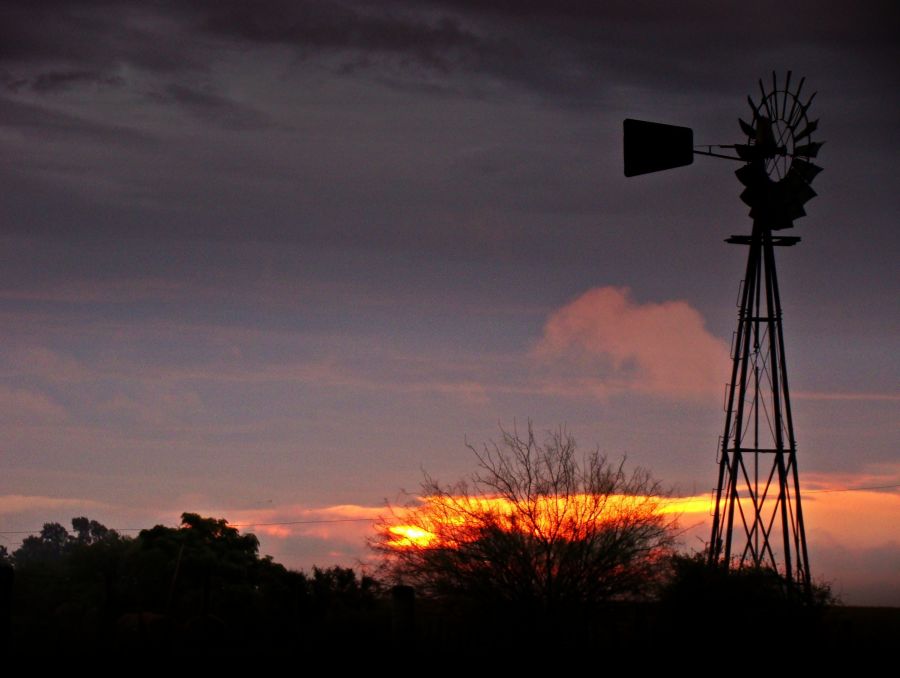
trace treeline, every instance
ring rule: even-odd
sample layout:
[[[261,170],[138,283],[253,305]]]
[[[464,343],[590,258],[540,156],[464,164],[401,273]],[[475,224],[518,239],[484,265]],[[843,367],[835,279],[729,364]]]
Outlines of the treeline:
[[[107,649],[197,653],[226,648],[231,652],[251,654],[264,649],[316,649],[331,638],[344,638],[365,646],[378,642],[390,629],[389,615],[378,582],[345,567],[316,568],[310,573],[289,570],[268,556],[260,557],[258,538],[228,526],[226,521],[185,513],[179,528],[156,526],[130,538],[84,517],[72,519],[72,531],[57,523],[45,524],[39,535],[27,537],[14,553],[0,552],[3,582],[4,644],[14,651],[68,652],[103,644]]]
[[[182,655],[253,658],[270,654],[303,654],[351,660],[388,651],[413,656],[452,652],[454,656],[498,657],[552,651],[580,657],[576,650],[611,652],[690,645],[709,634],[738,634],[762,629],[774,637],[790,637],[798,646],[877,649],[893,643],[900,628],[900,615],[836,607],[827,587],[816,587],[814,599],[801,598],[774,572],[754,570],[731,572],[708,566],[703,557],[674,556],[660,585],[644,598],[614,595],[599,604],[572,603],[550,606],[522,600],[492,601],[489,596],[458,594],[428,598],[406,587],[395,587],[344,567],[316,568],[309,573],[290,570],[259,553],[259,542],[253,534],[241,534],[224,520],[184,513],[179,528],[156,526],[130,538],[87,518],[74,518],[71,531],[57,523],[47,523],[39,535],[28,537],[13,554],[0,549],[0,621],[0,641],[9,654],[59,657],[98,650],[147,656]]]

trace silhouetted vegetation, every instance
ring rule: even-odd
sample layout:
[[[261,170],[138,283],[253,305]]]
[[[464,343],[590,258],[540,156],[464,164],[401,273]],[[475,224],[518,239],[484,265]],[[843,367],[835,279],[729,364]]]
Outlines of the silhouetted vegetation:
[[[74,518],[72,534],[59,523],[47,523],[39,535],[29,537],[10,557],[15,568],[11,621],[11,646],[20,650],[53,647],[55,652],[72,651],[99,642],[121,651],[147,650],[192,653],[227,647],[232,652],[307,648],[318,649],[330,638],[339,637],[370,645],[387,626],[381,618],[389,615],[376,581],[345,567],[315,568],[311,574],[292,571],[266,557],[259,557],[257,537],[228,526],[226,521],[185,512],[180,528],[160,526],[141,531],[135,538],[127,537],[85,518]]]
[[[727,570],[719,564],[710,564],[706,552],[692,555],[675,555],[670,560],[671,571],[662,590],[661,601],[681,610],[691,607],[701,609],[724,605],[745,609],[777,609],[795,608],[819,609],[838,602],[827,584],[814,584],[810,595],[806,592],[801,584],[793,581],[769,568],[742,567]]]
[[[605,616],[622,601],[648,600],[658,585],[675,540],[675,519],[659,510],[664,493],[646,469],[624,470],[624,460],[613,464],[596,450],[581,454],[573,437],[558,429],[539,443],[530,424],[523,435],[501,429],[502,439],[478,449],[470,446],[478,462],[478,471],[467,480],[444,486],[426,476],[418,500],[379,525],[371,546],[385,558],[381,575],[391,583],[409,585],[466,618],[465,627],[516,644],[525,630],[570,641],[590,622]]]
[[[530,424],[525,435],[503,430],[500,443],[491,443],[474,452],[480,469],[469,479],[446,487],[426,476],[420,492],[423,499],[380,525],[372,546],[385,557],[384,575],[395,583],[410,584],[421,591],[439,596],[467,597],[533,609],[542,614],[558,609],[570,613],[574,608],[647,595],[662,572],[674,544],[675,520],[659,511],[662,494],[660,486],[642,467],[626,474],[623,462],[611,463],[597,451],[579,456],[574,438],[561,430],[547,435],[545,443],[538,442]]]
[[[827,584],[813,584],[811,592],[805,591],[802,585],[769,568],[746,567],[727,570],[719,564],[710,564],[705,553],[690,555],[676,555],[670,561],[671,571],[660,594],[660,601],[664,609],[683,619],[687,616],[698,619],[706,618],[722,610],[740,610],[742,618],[747,624],[765,624],[783,631],[791,624],[801,621],[806,622],[819,618],[826,607],[839,603]]]
[[[808,592],[803,585],[768,567],[744,567],[727,569],[720,564],[710,564],[706,552],[689,555],[677,554],[670,561],[670,571],[658,595],[659,628],[666,629],[666,640],[679,645],[697,640],[697,628],[707,628],[714,624],[735,633],[751,631],[758,636],[788,639],[794,648],[811,648],[831,635],[836,638],[841,635],[830,618],[828,613],[841,603],[828,584],[815,582]],[[729,644],[713,643],[712,651],[725,654],[729,651]],[[847,644],[843,641],[833,649],[836,653]]]
[[[763,570],[726,571],[708,565],[702,556],[669,555],[653,565],[647,585],[620,589],[627,594],[569,603],[535,604],[533,593],[521,604],[470,588],[388,588],[385,584],[343,567],[315,568],[309,573],[293,571],[259,554],[256,536],[240,533],[223,520],[185,513],[179,528],[156,526],[129,538],[85,518],[74,518],[71,531],[53,522],[0,561],[0,611],[11,610],[3,621],[0,638],[13,653],[37,656],[78,656],[88,648],[136,655],[187,654],[196,656],[257,658],[261,652],[335,657],[334,651],[364,653],[397,651],[408,657],[451,652],[450,656],[521,657],[552,650],[563,661],[584,651],[608,653],[689,646],[718,626],[742,633],[759,632],[809,644],[826,642],[871,650],[889,646],[900,623],[899,611],[838,608],[828,586],[817,586],[811,601],[775,573]],[[482,576],[513,577],[517,574],[480,564]],[[15,585],[10,589],[6,586],[15,567]]]

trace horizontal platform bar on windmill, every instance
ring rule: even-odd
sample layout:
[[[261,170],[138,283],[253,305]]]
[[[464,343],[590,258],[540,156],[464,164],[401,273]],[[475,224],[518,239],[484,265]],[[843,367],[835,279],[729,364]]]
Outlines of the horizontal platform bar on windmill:
[[[776,448],[750,448],[743,447],[739,448],[730,448],[726,450],[730,455],[738,452],[742,453],[767,453],[774,454],[788,452],[787,448],[778,449]]]
[[[795,245],[801,241],[801,238],[797,236],[770,236],[771,241],[773,246],[791,246]],[[752,244],[753,238],[751,235],[733,235],[725,240],[726,243],[748,245]]]

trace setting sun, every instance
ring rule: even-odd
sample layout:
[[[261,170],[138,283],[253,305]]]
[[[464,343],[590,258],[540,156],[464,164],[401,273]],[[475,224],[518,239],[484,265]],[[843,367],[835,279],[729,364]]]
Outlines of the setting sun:
[[[389,533],[396,536],[396,538],[388,542],[391,547],[396,548],[404,548],[412,546],[421,547],[427,547],[434,541],[435,537],[433,533],[411,525],[396,525],[388,528]]]
[[[539,538],[570,540],[582,538],[587,532],[632,521],[639,517],[709,510],[709,499],[697,497],[663,499],[657,496],[629,495],[599,495],[577,494],[566,496],[540,496],[527,503],[515,503],[504,497],[480,497],[445,495],[420,497],[418,505],[397,511],[380,529],[386,536],[385,545],[393,549],[436,547],[478,538],[479,530],[489,526],[503,530],[529,534]]]

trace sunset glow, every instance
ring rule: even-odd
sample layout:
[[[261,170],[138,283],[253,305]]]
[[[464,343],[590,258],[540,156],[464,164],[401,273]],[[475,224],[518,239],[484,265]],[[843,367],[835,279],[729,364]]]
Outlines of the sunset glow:
[[[544,496],[529,504],[513,502],[504,497],[430,496],[421,498],[418,506],[399,511],[395,514],[396,522],[388,521],[380,529],[389,537],[384,541],[388,547],[396,549],[450,546],[456,541],[478,538],[478,529],[490,525],[506,531],[517,531],[544,538],[550,536],[576,540],[592,529],[608,524],[625,523],[634,518],[652,513],[661,516],[709,509],[708,498],[693,497],[673,499],[664,499],[657,496],[623,495],[593,495],[579,494],[562,497]]]
[[[389,545],[395,548],[420,547],[428,547],[435,540],[436,534],[411,525],[396,525],[388,528],[388,532],[393,535],[396,535],[396,539],[390,540]]]
[[[660,497],[613,495],[597,501],[583,494],[566,498],[545,498],[534,506],[535,521],[522,520],[522,514],[506,499],[495,497],[422,497],[418,506],[408,509],[398,509],[382,529],[392,536],[385,544],[393,548],[426,548],[446,544],[450,534],[455,538],[466,532],[457,528],[465,526],[464,514],[472,516],[472,525],[478,525],[488,516],[503,528],[538,533],[554,524],[573,525],[579,517],[589,516],[596,526],[625,517],[629,511],[650,511],[659,515],[688,520],[682,527],[690,532],[693,538],[708,538],[708,523],[714,511],[714,497],[707,495]],[[883,520],[860,524],[859,517],[867,512],[885,517],[900,509],[900,498],[896,494],[857,491],[831,495],[827,490],[823,494],[812,490],[804,498],[804,508],[813,530],[824,524],[841,533],[841,540],[858,546],[877,542],[876,536],[882,531]],[[740,503],[748,515],[752,508],[752,502],[743,487]],[[774,498],[769,496],[767,505],[774,506]],[[413,515],[419,523],[408,522]]]

